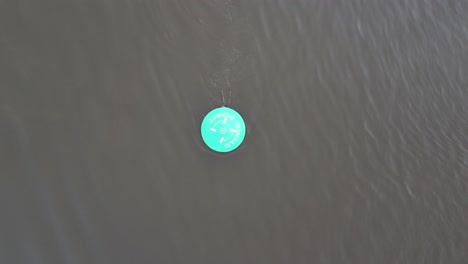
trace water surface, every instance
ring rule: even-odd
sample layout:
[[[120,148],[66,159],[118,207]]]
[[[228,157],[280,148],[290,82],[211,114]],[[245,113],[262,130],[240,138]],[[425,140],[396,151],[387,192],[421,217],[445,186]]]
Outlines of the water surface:
[[[468,138],[467,77],[468,63],[468,5],[461,1],[362,1],[358,0],[274,1],[54,1],[3,0],[0,4],[0,119],[0,263],[408,263],[467,263],[468,246]],[[197,138],[203,115],[218,105],[228,80],[233,94],[232,106],[245,116],[249,129],[244,149],[227,157],[207,153]]]

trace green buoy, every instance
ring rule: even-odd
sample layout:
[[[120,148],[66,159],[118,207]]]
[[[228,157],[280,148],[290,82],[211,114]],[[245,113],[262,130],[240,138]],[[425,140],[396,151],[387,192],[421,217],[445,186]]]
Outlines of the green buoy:
[[[230,152],[238,148],[244,140],[246,129],[244,121],[239,113],[231,108],[223,106],[212,110],[204,118],[201,125],[201,135],[206,145],[211,149],[217,152]]]

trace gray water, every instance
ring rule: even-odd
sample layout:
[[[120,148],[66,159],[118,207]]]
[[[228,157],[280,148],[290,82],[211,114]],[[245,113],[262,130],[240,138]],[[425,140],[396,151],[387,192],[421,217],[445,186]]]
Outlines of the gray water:
[[[413,263],[468,263],[468,1],[423,0],[207,1],[51,1],[1,0],[0,13],[0,263]],[[239,150],[227,156],[211,153],[200,140],[198,127],[205,113],[222,103],[221,92],[231,90],[231,107],[243,114],[248,126],[246,141]]]

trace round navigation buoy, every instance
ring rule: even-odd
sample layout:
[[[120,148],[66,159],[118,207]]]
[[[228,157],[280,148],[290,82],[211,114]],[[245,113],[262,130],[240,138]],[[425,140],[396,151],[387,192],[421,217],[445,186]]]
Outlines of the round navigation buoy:
[[[230,152],[236,149],[240,146],[244,139],[246,131],[246,127],[243,119],[239,113],[231,108],[227,107],[220,107],[215,109],[214,109],[207,114],[203,120],[201,126],[201,136],[206,145],[211,149],[217,152]]]

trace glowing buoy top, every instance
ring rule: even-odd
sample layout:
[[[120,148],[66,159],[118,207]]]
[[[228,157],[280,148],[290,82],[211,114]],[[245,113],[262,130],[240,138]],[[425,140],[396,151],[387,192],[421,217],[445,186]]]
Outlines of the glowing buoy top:
[[[211,149],[217,152],[223,152],[223,153],[232,151],[238,148],[244,140],[246,129],[244,121],[239,113],[231,108],[227,107],[220,107],[210,111],[203,120],[201,126],[201,136],[206,145]]]

